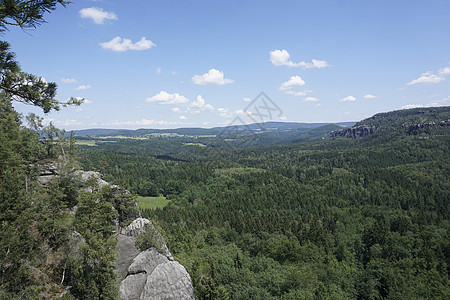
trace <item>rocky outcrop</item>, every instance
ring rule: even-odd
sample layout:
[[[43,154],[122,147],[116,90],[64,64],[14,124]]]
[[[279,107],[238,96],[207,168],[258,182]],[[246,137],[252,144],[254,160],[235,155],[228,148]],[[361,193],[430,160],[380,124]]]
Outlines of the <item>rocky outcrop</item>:
[[[125,279],[120,283],[120,298],[129,300],[138,299],[144,300],[147,299],[194,299],[193,289],[190,277],[184,267],[177,262],[168,260],[165,256],[160,254],[154,247],[139,254],[134,260],[128,269],[128,273]]]
[[[153,226],[149,220],[145,218],[138,218],[132,222],[123,230],[122,234],[126,235],[127,236],[137,237],[139,234],[144,232],[147,225]]]
[[[150,220],[139,217],[124,228],[120,228],[117,220],[118,233],[117,238],[118,258],[116,262],[116,271],[120,288],[120,297],[127,300],[168,299],[194,299],[193,287],[190,276],[184,267],[174,260],[161,235]],[[38,181],[42,184],[49,184],[54,180],[68,175],[79,183],[80,189],[90,192],[106,186],[121,188],[110,184],[104,180],[101,173],[93,171],[83,171],[70,168],[61,161],[50,161],[41,163],[37,166],[39,173]],[[81,256],[80,245],[84,242],[84,238],[74,230],[71,234],[70,243],[70,256],[75,257]],[[141,252],[136,245],[136,238],[142,234],[148,234],[151,238],[151,248]],[[84,187],[86,182],[94,179],[98,187]]]
[[[407,127],[409,132],[434,126],[436,125],[436,123],[432,121],[428,122],[422,122],[414,124],[406,123],[402,124],[403,127]]]
[[[194,299],[193,286],[189,275],[184,267],[173,259],[162,237],[150,221],[144,218],[138,218],[128,226],[122,230],[122,233],[118,235],[118,243],[119,257],[117,263],[120,285],[120,295],[121,299],[133,300],[136,299],[144,300],[149,299]],[[161,242],[159,249],[152,247],[142,252],[137,249],[135,242],[138,235],[147,232],[149,229],[155,236],[156,240]]]
[[[353,138],[360,137],[364,137],[374,133],[376,131],[376,127],[374,126],[360,125],[361,126],[356,126],[348,128],[345,128],[341,130],[332,131],[330,134],[330,137],[339,137],[337,136]]]
[[[38,165],[38,169],[39,173],[38,178],[38,182],[41,184],[48,184],[55,178],[62,175],[65,176],[70,176],[81,184],[86,182],[88,179],[93,178],[95,179],[99,188],[101,188],[104,186],[119,187],[116,185],[112,185],[105,181],[102,174],[98,172],[94,171],[90,171],[76,170],[72,168],[68,168],[64,160],[52,160],[50,161],[46,161]]]
[[[450,126],[450,119],[446,119],[448,120],[444,120],[440,122],[440,126]]]

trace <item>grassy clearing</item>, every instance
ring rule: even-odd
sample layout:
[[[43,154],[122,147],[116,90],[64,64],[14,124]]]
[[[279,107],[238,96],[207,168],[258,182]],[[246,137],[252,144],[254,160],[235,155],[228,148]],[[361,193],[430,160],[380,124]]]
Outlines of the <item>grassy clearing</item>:
[[[76,140],[76,145],[85,146],[97,146],[95,140]]]
[[[149,139],[147,137],[139,136],[124,136],[118,135],[116,136],[99,136],[95,138],[100,139],[124,139],[141,140],[145,140]]]
[[[170,200],[165,199],[167,198],[163,196],[155,197],[149,197],[137,196],[136,198],[139,208],[144,209],[151,209],[162,208],[167,205],[170,201]]]
[[[197,143],[187,142],[189,143],[184,143],[184,145],[189,146],[195,146],[206,147],[206,145],[201,143]]]

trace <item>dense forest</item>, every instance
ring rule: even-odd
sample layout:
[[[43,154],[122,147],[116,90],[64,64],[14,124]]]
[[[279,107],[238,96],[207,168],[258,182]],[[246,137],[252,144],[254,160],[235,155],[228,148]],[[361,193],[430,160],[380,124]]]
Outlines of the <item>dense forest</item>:
[[[450,107],[420,108],[377,114],[346,129],[334,124],[292,129],[293,124],[278,124],[279,129],[256,132],[246,130],[231,136],[200,129],[182,129],[176,135],[146,130],[139,134],[122,131],[78,138],[50,125],[43,127],[41,118],[33,114],[24,117],[15,111],[14,104],[18,102],[34,106],[46,113],[82,103],[82,99],[70,98],[66,103],[56,100],[56,84],[22,70],[8,42],[2,41],[0,45],[0,299],[117,299],[119,295],[115,262],[117,255],[117,230],[127,225],[140,214],[149,219],[161,233],[174,257],[186,267],[191,276],[197,299],[450,299],[450,242],[449,233],[450,165]],[[69,1],[61,0],[29,1],[12,0],[0,2],[0,36],[10,27],[33,28],[44,22],[44,15]],[[80,179],[79,168],[102,172],[106,180],[117,185],[100,187],[97,180]],[[144,198],[163,198],[168,201],[156,208],[142,207],[140,213],[135,205],[138,196]],[[142,235],[137,240],[146,247],[154,241]]]
[[[187,146],[180,142],[177,149],[169,149],[164,159],[156,158],[148,140],[118,139],[114,142],[82,147],[79,158],[84,168],[101,171],[108,180],[122,185],[142,196],[164,195],[171,201],[164,208],[144,209],[142,214],[160,227],[171,251],[191,274],[197,299],[425,299],[446,299],[450,297],[449,267],[450,260],[448,200],[450,196],[449,131],[450,108],[443,107],[397,111],[376,115],[357,124],[352,128],[371,127],[373,132],[362,137],[346,137],[346,129],[332,138],[280,145],[235,149],[224,146]]]

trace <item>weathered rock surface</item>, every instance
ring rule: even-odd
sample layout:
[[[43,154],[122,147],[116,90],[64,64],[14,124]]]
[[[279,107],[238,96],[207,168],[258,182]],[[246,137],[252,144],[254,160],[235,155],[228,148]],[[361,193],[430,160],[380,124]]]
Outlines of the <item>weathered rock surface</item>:
[[[126,227],[122,233],[127,236],[131,236],[136,237],[145,230],[145,227],[150,224],[151,224],[150,220],[149,220],[145,218],[138,218],[135,220]]]
[[[348,128],[345,128],[341,130],[332,131],[330,134],[331,137],[335,137],[339,136],[346,137],[354,138],[359,137],[364,137],[374,133],[376,131],[376,127],[374,126],[370,126],[362,125],[360,126],[356,126]]]
[[[138,218],[121,231],[123,233],[118,235],[118,241],[119,257],[117,264],[120,283],[120,298],[130,300],[138,299],[142,300],[153,299],[194,299],[193,286],[189,275],[184,267],[173,259],[163,239],[149,220],[144,218]],[[157,233],[162,242],[162,245],[159,250],[153,247],[140,253],[135,244],[137,236],[148,230]]]
[[[155,299],[194,299],[193,288],[190,277],[185,268],[177,262],[171,261],[165,256],[160,254],[154,247],[142,252],[134,258],[133,263],[129,266],[126,278],[120,283],[120,297],[127,300],[142,299],[140,300]]]
[[[119,283],[127,276],[128,269],[133,262],[133,259],[141,252],[136,246],[135,241],[136,243],[136,238],[131,236],[127,236],[119,233],[118,238],[118,242],[117,244],[119,256],[116,263]]]
[[[166,262],[168,263],[158,265],[152,273],[148,276],[141,299],[194,299],[193,290],[190,277],[183,266],[177,262],[173,261]]]

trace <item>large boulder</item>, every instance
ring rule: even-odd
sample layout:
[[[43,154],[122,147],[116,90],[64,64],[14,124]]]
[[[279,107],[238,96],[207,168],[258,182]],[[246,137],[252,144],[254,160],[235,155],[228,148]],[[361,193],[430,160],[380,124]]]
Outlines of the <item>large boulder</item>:
[[[169,260],[166,256],[161,254],[154,247],[142,252],[134,258],[133,263],[129,266],[126,278],[120,283],[120,298],[128,300],[166,299],[194,299],[193,286],[189,275],[184,267],[177,262]]]

